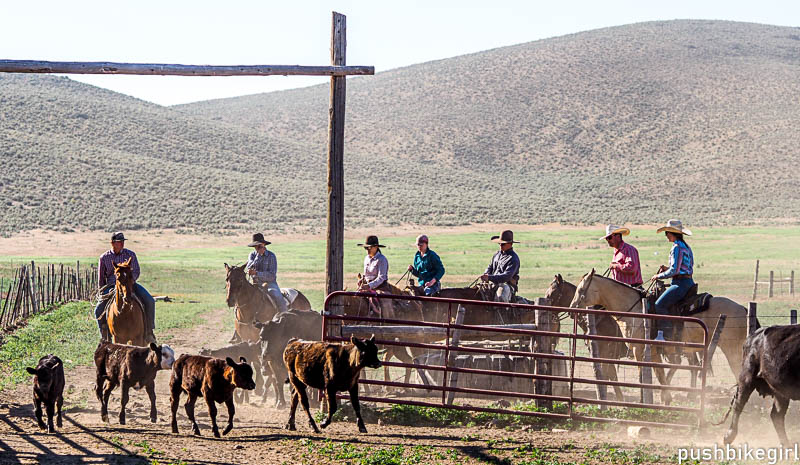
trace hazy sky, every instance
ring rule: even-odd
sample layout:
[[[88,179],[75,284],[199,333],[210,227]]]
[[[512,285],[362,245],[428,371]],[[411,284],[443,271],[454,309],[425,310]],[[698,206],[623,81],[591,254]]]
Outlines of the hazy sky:
[[[7,1],[0,2],[0,58],[64,61],[110,61],[228,65],[282,64],[329,65],[330,26],[332,10],[347,15],[347,63],[351,65],[373,65],[378,72],[402,66],[603,27],[646,21],[677,19],[721,19],[800,27],[800,1],[705,1],[701,0],[571,1],[413,1],[391,2],[377,0],[325,1],[181,1],[170,0],[126,2],[92,1]],[[211,78],[120,76],[72,76],[76,79],[165,105],[270,91],[327,82],[327,77],[233,77]]]

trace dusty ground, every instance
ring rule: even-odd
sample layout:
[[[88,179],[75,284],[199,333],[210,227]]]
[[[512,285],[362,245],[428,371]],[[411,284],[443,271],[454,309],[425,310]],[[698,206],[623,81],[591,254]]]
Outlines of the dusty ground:
[[[345,459],[334,452],[323,452],[324,447],[336,447],[343,443],[353,443],[358,451],[368,447],[387,449],[399,445],[408,448],[416,447],[425,453],[422,461],[409,463],[526,463],[513,456],[530,458],[530,450],[535,447],[544,454],[553,454],[562,463],[576,462],[601,463],[614,460],[586,458],[587,451],[607,443],[633,448],[637,444],[654,443],[656,450],[666,458],[675,453],[678,436],[672,433],[656,435],[661,441],[636,441],[627,438],[623,428],[611,426],[607,431],[588,432],[568,431],[552,432],[496,429],[482,427],[460,428],[437,428],[368,424],[369,433],[361,436],[352,422],[335,422],[320,435],[313,434],[302,417],[298,417],[298,433],[282,429],[288,411],[273,409],[271,399],[268,405],[250,404],[237,406],[235,426],[229,436],[218,439],[212,438],[205,404],[200,399],[196,410],[203,437],[191,436],[190,425],[181,408],[179,412],[180,435],[170,434],[169,415],[168,372],[160,372],[157,381],[158,424],[149,423],[147,395],[142,391],[132,391],[127,426],[120,426],[116,419],[119,403],[118,390],[110,402],[111,424],[105,424],[100,421],[99,405],[93,394],[94,367],[79,367],[67,374],[66,412],[64,426],[57,434],[45,434],[36,427],[30,396],[30,386],[20,386],[14,391],[0,393],[0,463],[192,463],[215,464],[242,463],[346,463]],[[195,352],[200,345],[214,347],[224,345],[228,335],[219,332],[220,322],[230,316],[225,308],[211,313],[205,325],[170,334],[170,343],[178,353]],[[680,438],[681,443],[710,442],[720,436],[715,432],[705,437],[691,436]],[[223,405],[217,419],[223,426],[228,418]],[[529,451],[519,455],[520,447]],[[330,439],[334,444],[326,444],[323,439]],[[512,462],[502,462],[507,456]],[[640,463],[653,463],[652,459]]]

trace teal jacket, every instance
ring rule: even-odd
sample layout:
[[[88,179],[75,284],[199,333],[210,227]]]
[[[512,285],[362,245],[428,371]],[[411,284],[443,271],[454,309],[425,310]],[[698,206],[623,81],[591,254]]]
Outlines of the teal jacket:
[[[413,276],[418,277],[419,284],[422,285],[434,278],[439,282],[445,273],[445,269],[438,255],[429,248],[423,257],[418,250],[413,261],[413,268],[411,272]]]

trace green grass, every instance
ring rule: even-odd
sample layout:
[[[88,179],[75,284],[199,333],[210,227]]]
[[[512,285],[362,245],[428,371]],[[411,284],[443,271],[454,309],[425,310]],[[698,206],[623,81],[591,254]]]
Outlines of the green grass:
[[[96,324],[90,317],[91,306],[87,303],[69,303],[49,313],[40,315],[30,320],[28,325],[8,336],[0,347],[0,365],[3,369],[3,375],[0,379],[0,390],[29,380],[30,376],[24,369],[29,366],[35,367],[40,357],[52,353],[56,354],[63,362],[66,371],[74,366],[90,364],[98,341]]]
[[[343,463],[363,465],[410,465],[426,463],[430,463],[434,460],[445,460],[449,457],[441,452],[436,451],[433,447],[420,445],[412,446],[396,445],[385,448],[379,448],[344,442],[336,442],[329,439],[320,440],[302,439],[299,444],[304,450],[301,457],[310,459],[323,458]]]

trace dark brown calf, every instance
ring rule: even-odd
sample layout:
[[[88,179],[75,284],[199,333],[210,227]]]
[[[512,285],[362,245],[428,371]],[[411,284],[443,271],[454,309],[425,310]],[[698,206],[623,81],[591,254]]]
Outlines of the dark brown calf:
[[[734,413],[730,427],[724,438],[725,444],[731,444],[737,435],[739,417],[754,389],[762,396],[771,395],[774,399],[770,416],[781,443],[785,448],[790,445],[786,434],[784,421],[790,400],[800,400],[800,325],[788,325],[786,326],[774,326],[758,329],[747,338],[743,346],[743,360],[736,391],[731,404]],[[725,417],[720,423],[724,422],[730,412],[730,408]]]
[[[174,362],[174,351],[167,345],[158,346],[153,343],[146,347],[117,344],[101,341],[94,354],[94,360],[96,367],[96,383],[95,390],[97,398],[101,405],[101,420],[108,423],[108,403],[111,393],[117,386],[121,386],[121,407],[119,415],[119,424],[126,424],[126,405],[128,401],[130,388],[138,389],[145,388],[150,400],[150,419],[154,424],[157,420],[156,398],[155,391],[155,379],[158,371],[171,369]]]
[[[288,372],[288,380],[294,388],[292,395],[289,419],[285,429],[295,430],[295,413],[299,399],[308,417],[310,426],[319,434],[319,430],[309,410],[309,403],[306,391],[306,386],[324,390],[328,405],[327,417],[321,425],[323,429],[330,424],[333,415],[337,409],[336,393],[340,391],[348,391],[352,405],[356,414],[359,432],[367,433],[360,411],[358,396],[358,381],[360,372],[364,367],[377,368],[381,366],[373,335],[370,339],[363,341],[351,336],[351,344],[336,344],[324,342],[290,341],[284,352],[284,362]]]
[[[314,311],[301,311],[294,310],[277,315],[273,320],[264,323],[256,322],[252,323],[260,330],[259,338],[262,344],[262,350],[260,354],[262,370],[264,377],[271,376],[276,398],[276,408],[285,408],[283,381],[289,376],[283,361],[283,353],[288,343],[292,339],[314,340],[320,336],[322,325],[322,316]]]
[[[59,358],[52,354],[40,358],[36,368],[28,367],[26,369],[28,373],[34,375],[33,382],[33,397],[37,422],[40,429],[47,429],[48,434],[54,431],[53,421],[54,411],[57,406],[57,426],[62,428],[62,418],[61,413],[63,401],[63,390],[65,385],[65,381],[63,369],[63,364]],[[42,420],[42,403],[46,404],[45,405],[47,416],[47,425]]]
[[[242,342],[229,345],[216,349],[210,349],[202,348],[199,352],[200,355],[221,359],[229,357],[236,360],[242,357],[252,361],[252,367],[254,371],[254,380],[256,383],[256,390],[263,388],[263,393],[262,402],[266,401],[266,384],[261,374],[261,360],[262,344],[259,342]],[[250,402],[249,390],[243,390],[235,393],[235,397],[236,402]]]
[[[222,434],[226,434],[232,429],[235,410],[233,399],[233,392],[237,388],[252,390],[256,387],[253,378],[253,369],[242,356],[239,364],[229,357],[224,360],[204,356],[184,354],[180,356],[173,366],[172,376],[170,381],[171,401],[171,424],[173,433],[178,433],[176,414],[181,393],[186,392],[188,396],[185,405],[186,414],[192,423],[192,427],[194,435],[200,435],[200,431],[194,416],[194,406],[198,396],[203,397],[207,403],[212,425],[212,431],[215,437],[221,437],[216,422],[217,407],[214,402],[225,403],[228,411],[228,423]]]

